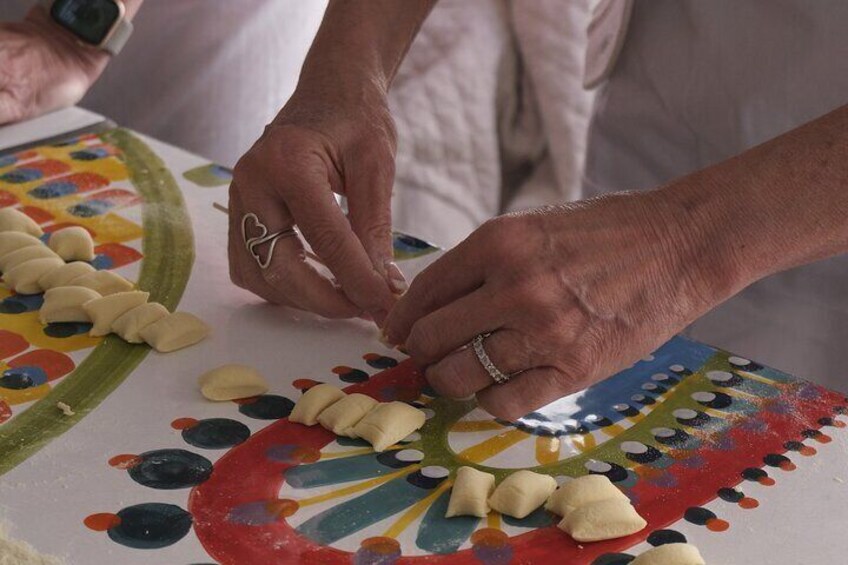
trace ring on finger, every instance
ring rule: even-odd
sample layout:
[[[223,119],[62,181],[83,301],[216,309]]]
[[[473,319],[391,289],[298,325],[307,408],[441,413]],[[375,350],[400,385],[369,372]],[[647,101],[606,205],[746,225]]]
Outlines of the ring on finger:
[[[284,238],[298,236],[299,232],[295,226],[272,233],[262,221],[253,213],[247,213],[242,218],[242,233],[245,246],[248,252],[258,264],[261,269],[265,270],[270,266],[277,241]],[[257,236],[253,237],[249,237],[247,232],[248,222],[252,222],[261,233]],[[271,242],[266,256],[264,260],[257,250],[258,246]]]
[[[484,345],[484,341],[489,334],[479,334],[474,339],[471,344],[474,352],[479,362],[491,377],[495,384],[503,384],[510,380],[511,375],[506,374],[499,370],[493,362],[486,351]]]

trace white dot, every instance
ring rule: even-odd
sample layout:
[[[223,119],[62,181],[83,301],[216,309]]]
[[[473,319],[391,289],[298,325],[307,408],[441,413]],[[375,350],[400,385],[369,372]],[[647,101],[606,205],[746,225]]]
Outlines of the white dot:
[[[627,404],[617,404],[613,406],[613,409],[619,412],[621,412],[626,411],[630,409],[630,406]]]
[[[658,388],[656,384],[652,383],[646,383],[641,386],[642,390],[650,391],[654,391]]]
[[[728,358],[729,363],[736,366],[743,367],[748,365],[752,362],[750,360],[740,357],[736,356],[732,356]]]
[[[654,356],[649,354],[642,358],[642,361],[649,362],[654,360],[655,358]]]
[[[631,397],[631,401],[638,402],[643,402],[645,399],[645,395],[640,394],[636,394]]]
[[[405,449],[397,452],[395,456],[399,461],[406,462],[418,462],[424,459],[424,453],[418,450],[412,449]]]
[[[425,416],[425,419],[430,419],[435,416],[435,414],[434,410],[427,408],[421,409]]]
[[[620,444],[620,449],[626,453],[633,454],[637,455],[647,453],[648,447],[640,442],[630,441],[626,441]]]
[[[728,382],[733,378],[733,374],[725,371],[707,371],[706,375],[708,379],[714,382]]]
[[[413,432],[405,438],[399,441],[401,442],[398,443],[409,443],[418,441],[422,438],[421,437],[420,433],[416,432]]]
[[[598,415],[594,414],[588,414],[584,419],[586,422],[591,423],[598,421],[600,418]]]
[[[654,381],[660,382],[663,381],[668,380],[668,375],[663,373],[658,373],[653,375],[652,374],[651,379]]]
[[[678,364],[674,364],[669,367],[670,370],[674,372],[681,372],[685,370],[685,366]]]
[[[711,402],[717,397],[714,393],[703,391],[699,391],[701,392],[696,392],[691,395],[691,398],[698,402],[706,403]]]
[[[584,465],[587,470],[598,473],[604,473],[609,472],[612,468],[612,466],[606,462],[594,460],[589,460]]]
[[[445,478],[449,475],[449,471],[447,468],[440,466],[425,466],[420,471],[422,475],[428,478],[439,479]]]
[[[699,415],[696,411],[689,409],[679,409],[675,410],[672,414],[676,418],[684,420],[689,420],[694,419]]]
[[[657,428],[651,429],[651,434],[656,437],[667,438],[674,437],[676,434],[675,430],[668,428],[661,427]]]

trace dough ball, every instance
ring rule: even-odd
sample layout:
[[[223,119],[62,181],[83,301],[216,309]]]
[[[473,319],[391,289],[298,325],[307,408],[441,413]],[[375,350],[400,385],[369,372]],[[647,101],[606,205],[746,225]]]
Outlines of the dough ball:
[[[95,257],[93,240],[89,232],[85,228],[78,226],[72,226],[52,232],[48,240],[48,246],[62,258],[66,261],[92,261]]]
[[[54,252],[44,245],[38,246],[28,246],[11,252],[1,257],[0,258],[0,270],[5,274],[16,266],[28,261],[35,259],[50,258],[60,259]]]
[[[33,259],[17,265],[3,274],[4,281],[9,288],[14,290],[17,294],[37,294],[44,291],[38,282],[40,278],[49,272],[63,265],[63,261],[57,257],[52,257],[48,258]]]
[[[170,314],[168,310],[162,305],[158,303],[148,303],[136,307],[126,312],[116,319],[112,324],[112,331],[129,343],[143,343],[143,339],[140,334],[141,330],[163,318]]]
[[[70,285],[71,281],[84,275],[94,272],[95,268],[88,263],[77,261],[62,265],[42,276],[38,282],[42,289],[47,290],[58,287]]]
[[[511,474],[498,485],[489,500],[489,505],[500,513],[520,519],[525,517],[544,504],[547,499],[556,488],[557,484],[553,477],[525,470],[521,470]]]
[[[424,412],[406,403],[398,401],[379,404],[366,414],[364,418],[354,427],[353,432],[358,437],[368,441],[376,452],[381,452],[403,439],[413,432],[422,427],[426,420]]]
[[[345,396],[344,392],[338,388],[332,385],[322,383],[312,387],[305,392],[296,403],[289,416],[289,421],[310,426],[317,424],[317,419],[321,412],[331,405]]]
[[[345,396],[322,411],[317,418],[318,423],[328,430],[337,435],[351,437],[356,437],[353,431],[353,427],[373,408],[377,405],[378,401],[369,396],[358,393],[354,393]]]
[[[103,296],[129,291],[133,289],[133,284],[123,277],[113,272],[104,270],[99,270],[71,280],[70,284],[77,286],[83,286],[94,289]]]
[[[43,242],[38,237],[22,232],[8,231],[10,232],[0,232],[0,258],[11,252],[30,246],[42,246]]]
[[[192,314],[185,312],[175,312],[147,326],[139,332],[143,340],[160,352],[171,352],[197,343],[209,335],[210,329],[204,322]]]
[[[610,499],[591,503],[576,508],[565,516],[558,526],[569,534],[575,540],[579,542],[590,542],[608,540],[628,536],[640,531],[646,527],[647,523],[636,511],[634,507],[628,502],[617,499]]]
[[[31,218],[26,214],[15,208],[6,207],[0,209],[0,232],[23,232],[36,237],[43,235],[43,231],[39,225]]]
[[[552,494],[545,506],[546,509],[561,516],[565,516],[573,509],[589,503],[611,499],[616,499],[629,502],[629,498],[623,493],[604,475],[590,474],[571,480],[564,484]]]
[[[150,293],[139,291],[127,291],[113,294],[96,299],[84,305],[93,323],[90,335],[95,337],[108,335],[112,330],[113,321],[131,309],[146,303]]]
[[[695,546],[684,543],[673,543],[662,545],[649,550],[633,559],[629,565],[706,565],[699,551]]]
[[[249,366],[234,364],[228,364],[206,372],[198,379],[201,392],[207,399],[215,401],[225,401],[256,396],[266,393],[269,389],[267,382],[257,370]]]
[[[474,516],[482,518],[486,517],[490,510],[488,499],[495,486],[495,476],[468,466],[458,468],[452,489],[448,507],[445,516],[449,518],[457,516]]]
[[[96,291],[85,287],[67,286],[49,289],[44,295],[44,301],[39,313],[39,319],[42,324],[65,322],[90,322],[89,315],[82,306],[86,303],[101,297]]]

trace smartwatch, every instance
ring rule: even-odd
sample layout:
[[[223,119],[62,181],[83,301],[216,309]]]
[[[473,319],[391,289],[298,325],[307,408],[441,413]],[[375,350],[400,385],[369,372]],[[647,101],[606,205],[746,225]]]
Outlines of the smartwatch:
[[[81,43],[102,49],[114,55],[118,54],[127,42],[133,30],[132,24],[126,19],[125,8],[122,0],[39,0],[39,2],[48,12],[53,21],[74,35]]]

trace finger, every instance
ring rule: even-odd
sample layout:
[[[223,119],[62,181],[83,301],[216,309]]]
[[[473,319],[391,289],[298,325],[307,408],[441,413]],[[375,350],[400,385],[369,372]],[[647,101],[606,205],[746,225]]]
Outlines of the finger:
[[[514,376],[507,382],[501,385],[490,386],[477,393],[478,405],[491,414],[496,417],[512,421],[555,401],[582,388],[577,380],[565,375],[559,370],[553,367],[538,367]]]
[[[450,398],[464,398],[494,385],[494,380],[479,360],[472,346],[470,346],[453,353],[425,370],[425,377],[434,389],[441,394]],[[532,351],[526,346],[524,336],[515,330],[504,329],[496,332],[486,338],[483,343],[485,351],[496,368],[506,375],[524,371],[544,364],[542,360],[533,358]]]
[[[508,312],[504,312],[504,304],[498,302],[497,296],[486,285],[425,316],[414,323],[404,346],[419,366],[426,366],[441,360],[451,353],[466,345],[479,334],[491,333],[500,328],[507,320]]]
[[[23,109],[20,103],[12,94],[6,91],[0,91],[0,125],[19,121],[25,117]]]

